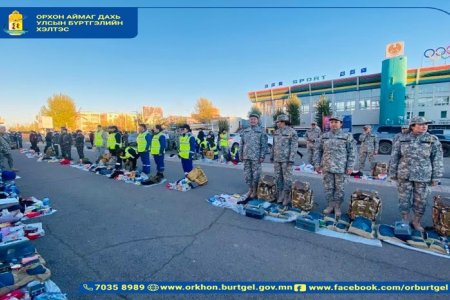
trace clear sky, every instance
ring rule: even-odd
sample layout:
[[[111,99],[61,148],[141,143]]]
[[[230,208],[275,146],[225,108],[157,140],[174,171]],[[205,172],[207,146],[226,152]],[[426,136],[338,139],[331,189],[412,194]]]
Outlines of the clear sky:
[[[49,97],[60,92],[71,96],[82,111],[130,112],[139,110],[142,105],[162,106],[165,114],[189,115],[198,97],[207,97],[218,107],[223,115],[245,116],[251,105],[246,95],[250,91],[264,89],[264,84],[281,81],[291,83],[292,80],[317,75],[326,75],[326,79],[338,78],[341,71],[366,67],[368,73],[380,72],[386,44],[400,40],[404,41],[409,68],[431,64],[422,60],[424,49],[450,45],[450,15],[431,9],[261,9],[147,9],[139,9],[139,33],[135,39],[42,39],[0,40],[0,115],[10,124],[31,122]],[[93,1],[19,1],[5,0],[0,3],[1,7],[48,6],[272,6],[431,6],[450,11],[450,1],[319,1],[223,1],[219,0],[201,1]]]

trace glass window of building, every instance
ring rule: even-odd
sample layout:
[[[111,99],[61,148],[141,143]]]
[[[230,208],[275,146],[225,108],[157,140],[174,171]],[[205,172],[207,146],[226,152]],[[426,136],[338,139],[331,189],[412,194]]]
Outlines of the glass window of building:
[[[344,111],[345,109],[345,102],[341,101],[337,102],[336,103],[336,110],[339,111]]]
[[[434,105],[437,106],[448,106],[450,102],[450,96],[446,96],[448,97],[436,97],[435,100]]]
[[[407,120],[411,119],[411,112],[407,112],[406,118]]]
[[[429,97],[425,97],[417,99],[417,106],[420,107],[430,106],[432,104],[433,100],[433,98]]]
[[[363,100],[359,100],[359,109],[362,110],[370,109],[370,99],[361,99]]]
[[[348,111],[355,110],[356,102],[357,101],[347,101],[346,104],[345,110]]]
[[[310,110],[310,106],[308,105],[302,105],[301,108],[301,113],[306,114],[307,112],[308,114]]]
[[[447,111],[441,111],[441,119],[447,118]]]
[[[408,109],[412,108],[413,102],[415,102],[411,99],[407,99],[406,101],[405,99],[405,107]]]
[[[423,111],[419,111],[418,114],[418,116],[423,117],[425,117],[425,112]]]
[[[377,96],[379,97],[380,95],[380,89],[373,89],[372,92],[372,97]]]
[[[375,98],[373,98],[371,102],[371,108],[374,109],[379,109],[379,98],[377,97]]]

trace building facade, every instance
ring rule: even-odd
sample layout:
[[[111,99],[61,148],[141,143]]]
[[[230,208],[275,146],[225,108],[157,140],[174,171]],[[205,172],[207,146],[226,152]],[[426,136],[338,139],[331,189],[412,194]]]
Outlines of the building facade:
[[[159,122],[163,119],[163,111],[161,107],[143,106],[142,109],[142,119],[144,123],[149,124],[155,124]]]
[[[80,112],[77,119],[77,129],[84,131],[92,131],[96,129],[98,125],[106,126],[111,125],[115,125],[119,127],[119,129],[126,130],[135,130],[136,127],[137,117],[135,114],[125,113],[115,113],[93,112]]]
[[[284,109],[287,101],[291,94],[295,94],[300,100],[301,126],[308,126],[315,118],[315,105],[322,96],[330,101],[333,112],[338,115],[352,115],[352,126],[357,129],[366,124],[378,125],[376,124],[388,125],[407,124],[410,118],[417,115],[422,116],[445,128],[450,128],[450,65],[445,65],[410,69],[406,68],[406,57],[402,56],[384,60],[381,73],[317,82],[306,84],[279,87],[250,92],[248,94],[249,100],[257,106],[268,119],[279,109]]]

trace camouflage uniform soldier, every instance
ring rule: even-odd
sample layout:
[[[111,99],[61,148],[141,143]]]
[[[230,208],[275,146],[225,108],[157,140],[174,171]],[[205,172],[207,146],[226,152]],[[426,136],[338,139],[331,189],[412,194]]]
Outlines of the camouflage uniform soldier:
[[[308,162],[309,164],[313,165],[314,155],[315,146],[315,142],[319,139],[321,134],[321,130],[320,128],[316,126],[316,122],[312,122],[311,124],[311,128],[306,131],[305,136],[307,142]]]
[[[389,174],[393,180],[397,180],[399,196],[399,208],[402,219],[405,223],[409,223],[409,214],[411,206],[414,213],[412,224],[415,229],[421,231],[425,231],[421,225],[421,219],[425,211],[426,205],[426,200],[430,192],[430,185],[434,186],[438,184],[438,178],[443,177],[443,155],[442,146],[437,137],[427,132],[429,122],[423,117],[416,116],[412,118],[409,129],[410,133],[401,136],[394,145],[393,151],[391,156]],[[413,199],[413,204],[411,205],[411,198]]]
[[[11,153],[11,148],[8,135],[6,133],[6,127],[2,125],[0,125],[0,170],[5,170],[7,169],[5,165],[4,164],[4,159],[6,159],[8,163],[9,168],[13,171],[17,171],[18,170],[13,168],[14,163],[13,160]]]
[[[409,125],[402,125],[401,128],[401,132],[396,134],[393,139],[392,145],[394,146],[396,141],[398,141],[400,137],[409,133]]]
[[[359,150],[359,170],[363,170],[365,166],[365,163],[367,156],[371,167],[375,156],[378,152],[378,139],[377,135],[372,133],[371,130],[372,129],[370,125],[367,125],[363,127],[364,132],[359,136],[359,140],[361,143]]]
[[[346,133],[342,131],[342,118],[335,116],[330,118],[330,131],[323,134],[316,144],[316,149],[314,161],[316,171],[323,171],[323,181],[326,198],[328,204],[327,208],[322,213],[327,214],[334,212],[336,217],[340,217],[341,213],[340,207],[344,199],[344,185],[347,174],[352,174],[355,161],[355,145],[353,137],[350,133]]]
[[[291,199],[290,195],[292,183],[292,171],[296,153],[298,148],[298,139],[296,131],[287,125],[290,125],[289,118],[286,114],[280,114],[277,118],[276,122],[278,129],[274,132],[273,139],[273,143],[271,161],[274,162],[274,169],[277,182],[278,197],[277,202],[286,206],[290,203]]]
[[[258,125],[259,119],[259,114],[253,113],[249,115],[250,128],[249,127],[242,131],[241,138],[241,144],[239,148],[239,157],[244,163],[244,173],[246,184],[248,185],[249,189],[246,199],[244,201],[240,201],[239,204],[244,204],[257,196],[257,187],[261,173],[261,164],[264,160],[267,149],[268,138],[261,126]]]

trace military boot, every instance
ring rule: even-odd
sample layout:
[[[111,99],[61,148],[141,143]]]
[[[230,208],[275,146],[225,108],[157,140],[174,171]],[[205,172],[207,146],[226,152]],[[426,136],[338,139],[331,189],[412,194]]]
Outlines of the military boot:
[[[334,211],[335,207],[335,205],[334,201],[330,201],[328,204],[327,209],[326,207],[323,211],[323,214],[327,214],[326,215],[330,214]]]
[[[336,219],[340,218],[342,214],[341,209],[341,204],[339,202],[335,202],[334,213],[335,213],[335,217]]]
[[[405,224],[409,224],[410,220],[410,216],[409,212],[401,212],[402,223],[403,222]]]
[[[286,206],[290,205],[291,203],[291,199],[290,194],[289,192],[285,192],[284,198],[283,201],[283,205]]]
[[[237,204],[241,204],[244,205],[248,203],[248,202],[254,198],[252,198],[253,188],[250,188],[248,192],[247,192],[245,196],[244,194],[243,200],[237,202]]]
[[[285,195],[284,191],[280,191],[282,192],[279,192],[278,196],[277,201],[278,204],[282,204],[284,200]]]
[[[252,195],[251,193],[252,198],[253,198],[257,199],[258,197],[257,192],[258,188],[257,186],[253,186],[252,189]]]
[[[414,226],[414,229],[418,231],[423,232],[425,231],[421,224],[421,218],[423,217],[419,216],[414,216],[412,223],[411,221],[413,228]]]

